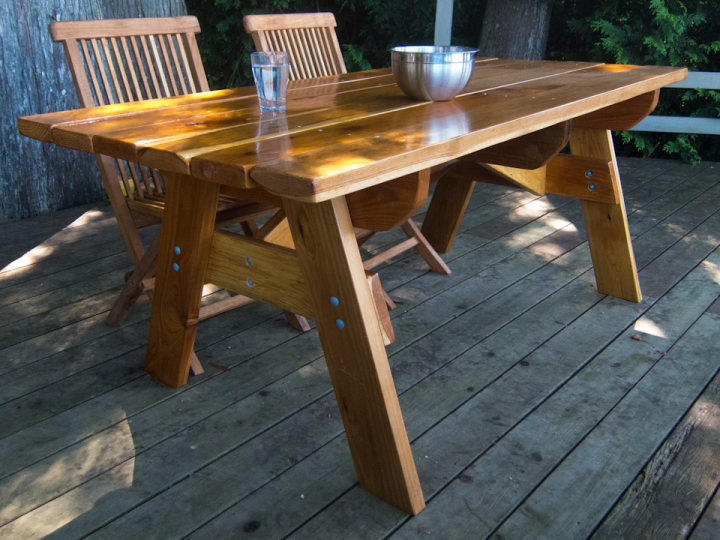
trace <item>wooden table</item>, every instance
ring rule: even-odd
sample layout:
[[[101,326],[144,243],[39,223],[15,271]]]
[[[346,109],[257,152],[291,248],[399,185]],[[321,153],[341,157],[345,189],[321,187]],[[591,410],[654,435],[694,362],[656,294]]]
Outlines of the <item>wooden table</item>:
[[[202,285],[209,282],[316,320],[317,326],[360,484],[364,489],[410,513],[422,511],[424,503],[388,361],[353,230],[353,222],[395,219],[428,179],[430,169],[442,174],[422,230],[439,251],[448,250],[475,180],[520,186],[539,194],[557,193],[581,199],[599,291],[638,302],[640,293],[619,178],[609,129],[624,129],[638,122],[655,107],[659,88],[685,78],[686,69],[553,62],[480,59],[464,94],[447,103],[420,103],[405,98],[386,69],[291,83],[286,115],[260,115],[253,87],[19,118],[19,130],[27,136],[70,148],[122,158],[162,170],[166,181],[166,201],[145,371],[174,387],[186,383],[195,335]],[[277,244],[213,229],[216,204],[220,192],[280,206],[286,214],[293,240]],[[557,155],[569,139],[572,155]]]

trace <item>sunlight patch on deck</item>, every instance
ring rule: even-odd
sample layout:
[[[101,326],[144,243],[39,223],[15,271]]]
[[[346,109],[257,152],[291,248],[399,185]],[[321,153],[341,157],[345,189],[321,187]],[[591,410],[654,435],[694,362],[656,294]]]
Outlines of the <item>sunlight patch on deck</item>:
[[[646,334],[662,338],[667,338],[667,334],[654,322],[646,316],[637,321],[634,326],[634,330]]]
[[[41,260],[51,255],[56,249],[52,246],[47,244],[51,241],[59,237],[65,231],[72,228],[84,226],[95,218],[103,214],[101,210],[89,210],[65,227],[59,232],[51,236],[34,248],[25,253],[24,255],[5,266],[0,272],[4,272],[13,270],[32,265]]]

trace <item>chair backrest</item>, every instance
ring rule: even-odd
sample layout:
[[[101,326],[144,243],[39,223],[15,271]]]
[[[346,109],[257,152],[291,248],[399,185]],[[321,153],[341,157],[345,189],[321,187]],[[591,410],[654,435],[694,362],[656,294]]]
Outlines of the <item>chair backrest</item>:
[[[81,106],[88,107],[175,96],[210,90],[194,35],[201,30],[195,16],[52,22],[49,27],[53,41],[62,42]],[[114,175],[120,182],[122,195],[129,199],[160,198],[163,194],[163,182],[157,171],[119,160],[103,159],[101,165],[104,183]],[[113,186],[106,184],[106,190],[112,199]],[[109,162],[114,170],[110,170]]]
[[[289,53],[291,58],[290,73],[290,80],[302,79],[347,73],[335,30],[336,22],[333,13],[301,13],[299,14],[264,15],[248,15],[243,18],[245,31],[252,35],[257,51],[284,51]]]

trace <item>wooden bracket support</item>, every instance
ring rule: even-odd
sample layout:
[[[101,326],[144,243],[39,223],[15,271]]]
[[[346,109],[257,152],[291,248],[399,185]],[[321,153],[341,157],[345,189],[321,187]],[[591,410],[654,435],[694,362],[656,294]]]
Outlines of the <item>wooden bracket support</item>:
[[[619,179],[611,162],[598,158],[560,154],[555,157],[546,165],[534,170],[527,170],[503,166],[466,162],[459,162],[456,174],[482,182],[526,189],[538,195],[556,194],[589,201],[617,204],[621,196]]]
[[[654,110],[658,102],[660,89],[658,89],[628,100],[609,106],[594,112],[577,118],[572,121],[575,128],[584,128],[606,130],[626,130],[632,128]]]
[[[212,238],[206,276],[206,281],[242,295],[271,304],[302,316],[313,318],[313,313],[306,285],[294,250],[278,245],[226,231],[215,231]]]
[[[529,170],[537,169],[546,164],[568,144],[571,126],[571,121],[566,121],[549,127],[481,150],[462,157],[461,160]]]
[[[563,154],[555,157],[547,166],[547,174],[545,182],[545,192],[590,201],[618,204],[622,196],[621,189],[618,176],[612,162],[604,159]]]
[[[376,232],[391,230],[408,220],[425,202],[427,198],[431,175],[430,168],[409,175],[356,192],[348,194],[346,198],[352,221],[354,226]]]

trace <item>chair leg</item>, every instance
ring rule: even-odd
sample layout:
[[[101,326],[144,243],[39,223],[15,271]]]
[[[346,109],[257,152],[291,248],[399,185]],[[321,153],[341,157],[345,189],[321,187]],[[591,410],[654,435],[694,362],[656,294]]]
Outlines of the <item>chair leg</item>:
[[[287,321],[292,327],[302,332],[308,332],[311,328],[306,318],[293,313],[288,311],[282,311]]]
[[[106,319],[106,324],[112,327],[120,325],[131,307],[141,295],[143,291],[143,279],[154,274],[156,267],[160,241],[160,234],[159,229],[156,235],[132,274],[127,281]]]
[[[410,238],[414,238],[419,241],[415,246],[421,256],[429,266],[432,271],[446,275],[450,275],[451,271],[427,240],[412,219],[408,219],[401,227],[404,233]]]
[[[204,373],[204,369],[199,361],[195,352],[194,351],[191,353],[190,364],[190,374],[196,376],[200,375]]]
[[[388,302],[389,298],[383,288],[378,274],[370,271],[365,271],[366,277],[368,282],[376,313],[380,324],[384,345],[387,346],[391,344],[395,341],[395,335],[388,309]],[[390,303],[394,304],[390,299]]]
[[[256,237],[259,230],[254,220],[247,220],[249,221],[244,221],[240,224],[243,231],[246,235],[252,237]]]
[[[384,289],[385,288],[381,288],[384,299],[388,309],[392,310],[396,309],[397,306]]]

